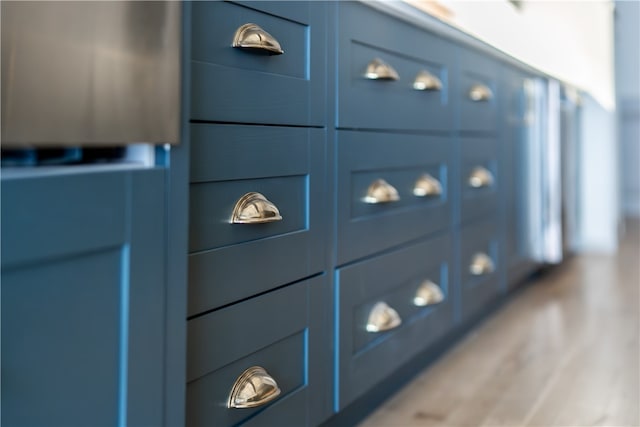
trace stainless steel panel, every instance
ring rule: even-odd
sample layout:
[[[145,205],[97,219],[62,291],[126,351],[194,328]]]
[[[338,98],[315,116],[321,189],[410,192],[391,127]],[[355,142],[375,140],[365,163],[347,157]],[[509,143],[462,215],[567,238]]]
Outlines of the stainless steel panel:
[[[1,5],[2,93],[1,99],[2,147],[78,146],[102,146],[132,143],[179,143],[180,91],[180,38],[181,6],[179,2],[60,2],[56,1],[34,2],[3,1]]]

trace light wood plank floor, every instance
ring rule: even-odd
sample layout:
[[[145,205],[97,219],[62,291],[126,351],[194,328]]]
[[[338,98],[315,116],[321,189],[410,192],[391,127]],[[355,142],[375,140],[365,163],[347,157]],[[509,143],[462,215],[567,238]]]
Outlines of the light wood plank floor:
[[[616,256],[588,255],[574,257],[527,288],[477,329],[364,420],[359,427],[420,426],[640,426],[640,330],[639,307],[640,269],[639,228],[637,222],[630,222],[619,252]]]

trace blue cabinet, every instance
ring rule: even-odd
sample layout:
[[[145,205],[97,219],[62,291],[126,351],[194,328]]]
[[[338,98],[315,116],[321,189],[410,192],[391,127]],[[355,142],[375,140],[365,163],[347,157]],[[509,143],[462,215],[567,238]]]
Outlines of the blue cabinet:
[[[501,249],[501,236],[499,232],[499,222],[493,215],[465,226],[460,230],[460,257],[459,274],[461,297],[459,302],[462,321],[472,319],[497,298],[501,290],[501,283],[503,268]]]
[[[324,141],[325,133],[322,129],[269,126],[194,124],[191,129],[190,190],[189,215],[189,317],[275,288],[321,272],[324,266],[322,224],[327,213],[321,197],[323,193],[325,153]],[[245,194],[260,193],[278,210],[281,219],[239,223],[234,223],[232,219],[234,209]]]
[[[358,2],[334,2],[337,10],[337,127],[357,129],[436,130],[445,131],[452,128],[454,119],[453,80],[456,47],[447,40],[384,14]]]
[[[464,223],[482,216],[493,216],[496,221],[500,198],[504,193],[502,187],[503,176],[500,169],[502,162],[498,140],[495,136],[490,138],[482,137],[460,137],[461,143],[459,186],[457,193],[460,199],[460,206],[461,222]]]
[[[491,132],[495,133],[498,129],[498,113],[500,90],[498,83],[500,67],[498,61],[488,55],[480,53],[467,47],[458,47],[458,54],[460,61],[459,92],[457,92],[457,98],[460,104],[460,130],[464,132],[470,131]]]
[[[190,96],[191,116],[192,120],[240,123],[252,123],[298,125],[322,125],[324,121],[325,44],[324,40],[325,22],[325,2],[290,1],[282,2],[249,1],[245,2],[198,1],[192,3],[191,52],[191,85]],[[240,31],[245,24],[257,25],[246,32]],[[268,50],[277,43],[283,52]],[[250,42],[256,39],[263,40],[262,46]],[[237,34],[239,36],[236,49],[232,47]]]
[[[190,77],[188,159],[180,159],[180,167],[187,172],[189,182],[187,356],[185,424],[189,426],[284,425],[317,425],[331,415],[331,394],[331,300],[329,276],[326,271],[330,212],[327,189],[326,102],[327,98],[326,45],[327,3],[299,1],[295,2],[192,2],[184,8],[192,23],[188,30]]]
[[[499,55],[388,15],[362,2],[185,2],[185,97],[182,145],[169,153],[170,169],[99,165],[2,173],[2,410],[7,425],[176,425],[184,408],[186,425],[317,425],[368,396],[374,388],[475,322],[476,318],[537,265],[528,256],[525,167],[527,147],[524,84],[529,75]]]
[[[322,356],[325,351],[319,344],[325,341],[321,338],[329,332],[325,327],[326,315],[324,311],[323,290],[326,286],[326,276],[318,276],[284,288],[213,312],[189,321],[188,338],[187,403],[186,426],[229,426],[247,422],[252,425],[278,425],[283,423],[298,426],[315,424],[322,415],[329,398],[328,390],[322,388],[322,378],[330,374],[327,362]],[[270,393],[256,389],[255,405],[248,407],[237,406],[233,391],[243,381],[243,373],[255,366],[261,367],[279,391]]]
[[[336,163],[337,175],[336,195],[337,199],[337,261],[338,265],[390,248],[445,229],[452,223],[452,207],[450,183],[452,171],[453,139],[429,135],[411,135],[376,132],[348,131],[338,131],[336,145],[337,159]]]
[[[329,105],[334,105],[333,158],[328,157],[327,169],[334,172],[335,221],[333,258],[335,306],[335,360],[334,407],[338,413],[376,393],[374,388],[404,368],[416,356],[435,348],[438,341],[470,326],[505,293],[505,282],[517,283],[515,276],[507,276],[511,246],[505,246],[506,227],[523,227],[522,218],[514,219],[516,185],[520,199],[527,196],[517,172],[524,159],[513,165],[513,149],[505,146],[510,137],[505,115],[510,94],[500,56],[465,43],[451,40],[378,11],[379,7],[357,2],[333,4],[335,12],[335,59],[335,98]],[[411,304],[421,282],[443,283],[443,301],[425,309]],[[427,197],[419,196],[416,183],[426,175],[437,189]],[[380,311],[389,322],[388,328],[380,329],[370,321]],[[418,84],[417,76],[431,75],[429,90]]]
[[[530,232],[530,224],[528,223],[530,198],[528,193],[529,159],[531,131],[532,122],[526,117],[532,107],[530,97],[527,93],[527,85],[531,83],[533,76],[512,66],[505,67],[503,83],[505,95],[502,119],[503,138],[502,153],[504,168],[504,174],[510,178],[504,181],[504,200],[505,264],[507,285],[511,287],[535,270],[536,264],[532,256],[529,238]]]
[[[445,334],[453,326],[453,297],[452,268],[453,252],[452,239],[447,234],[336,270],[336,314],[337,318],[336,339],[337,344],[335,408],[341,410]]]
[[[189,290],[186,424],[191,425],[316,425],[366,399],[372,390],[424,354],[469,327],[526,274],[537,267],[527,254],[525,101],[523,91],[526,75],[512,60],[465,36],[451,37],[451,28],[441,33],[384,13],[364,2],[200,2],[186,8],[193,24],[189,30],[190,98],[190,157],[182,165],[189,175]],[[233,383],[250,365],[262,366],[280,386],[281,397],[245,410],[227,407]],[[278,220],[233,225],[232,213],[244,194],[260,193],[277,209]],[[233,34],[246,23],[258,24],[262,40],[277,41],[284,53],[249,47],[232,48]],[[257,211],[265,207],[263,200],[254,206]],[[254,328],[242,327],[258,320]]]
[[[162,425],[164,409],[164,335],[166,216],[165,171],[160,169],[111,168],[91,167],[3,171],[2,189],[2,397],[3,423],[12,426],[71,426]]]

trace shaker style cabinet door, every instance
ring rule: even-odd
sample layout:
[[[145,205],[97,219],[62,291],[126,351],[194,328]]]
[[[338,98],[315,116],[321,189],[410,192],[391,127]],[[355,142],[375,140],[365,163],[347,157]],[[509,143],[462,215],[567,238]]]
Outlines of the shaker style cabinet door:
[[[321,197],[325,174],[323,166],[325,157],[324,130],[298,127],[195,124],[191,126],[191,150],[189,212],[189,292],[188,315],[193,316],[267,291],[318,273],[322,270],[324,261],[322,249],[323,236],[321,226],[326,215]]]
[[[498,208],[500,197],[502,197],[503,189],[500,160],[500,147],[499,142],[496,138],[468,137],[461,137],[460,171],[459,182],[460,211],[461,222],[464,224],[483,216],[496,214]]]
[[[337,9],[337,86],[336,99],[337,115],[336,119],[337,127],[344,129],[374,129],[432,131],[447,131],[454,128],[454,109],[451,97],[455,62],[455,46],[447,40],[395,19],[360,2],[334,2]]]
[[[405,363],[450,331],[453,325],[454,296],[457,292],[451,278],[451,267],[453,260],[453,245],[449,235],[440,236],[337,269],[335,281],[337,335],[336,340],[336,410],[342,409],[361,396]]]
[[[330,330],[327,326],[329,318],[327,303],[327,275],[320,275],[188,320],[186,415],[186,427],[265,426],[313,426],[330,414],[330,390],[331,376],[328,346]]]
[[[446,137],[357,131],[338,131],[337,136],[337,191],[337,260],[338,266],[362,258],[378,251],[391,248],[447,229],[452,221],[452,206],[449,185],[452,167],[453,147],[452,140]]]
[[[325,54],[324,46],[325,2],[284,1],[280,2],[264,1],[230,2],[215,1],[205,2],[195,1],[192,6],[191,63],[191,119],[229,123],[253,123],[308,126],[320,125],[324,122],[325,76],[324,66]]]
[[[460,282],[460,301],[461,311],[463,322],[472,319],[480,313],[498,297],[502,288],[501,279],[502,261],[501,256],[500,239],[497,222],[490,219],[484,219],[464,226],[460,231],[461,243],[459,272]]]
[[[73,426],[162,425],[163,397],[163,375],[165,210],[164,171],[160,169],[77,172],[61,169],[17,175],[4,171],[2,182],[2,298],[1,302],[2,364],[2,425],[13,426]]]
[[[499,63],[489,56],[464,48],[460,48],[459,55],[460,62],[459,91],[456,97],[460,104],[460,130],[466,132],[496,132],[498,128],[498,106],[501,95],[498,90],[498,78]]]

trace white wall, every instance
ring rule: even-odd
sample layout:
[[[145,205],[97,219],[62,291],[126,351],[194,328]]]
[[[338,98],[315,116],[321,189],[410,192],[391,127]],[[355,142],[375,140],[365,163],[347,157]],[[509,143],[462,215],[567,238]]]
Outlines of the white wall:
[[[610,0],[574,1],[523,0],[520,11],[506,0],[439,0],[453,12],[453,23],[466,31],[546,73],[587,91],[607,110],[615,110],[613,31],[613,4]]]

